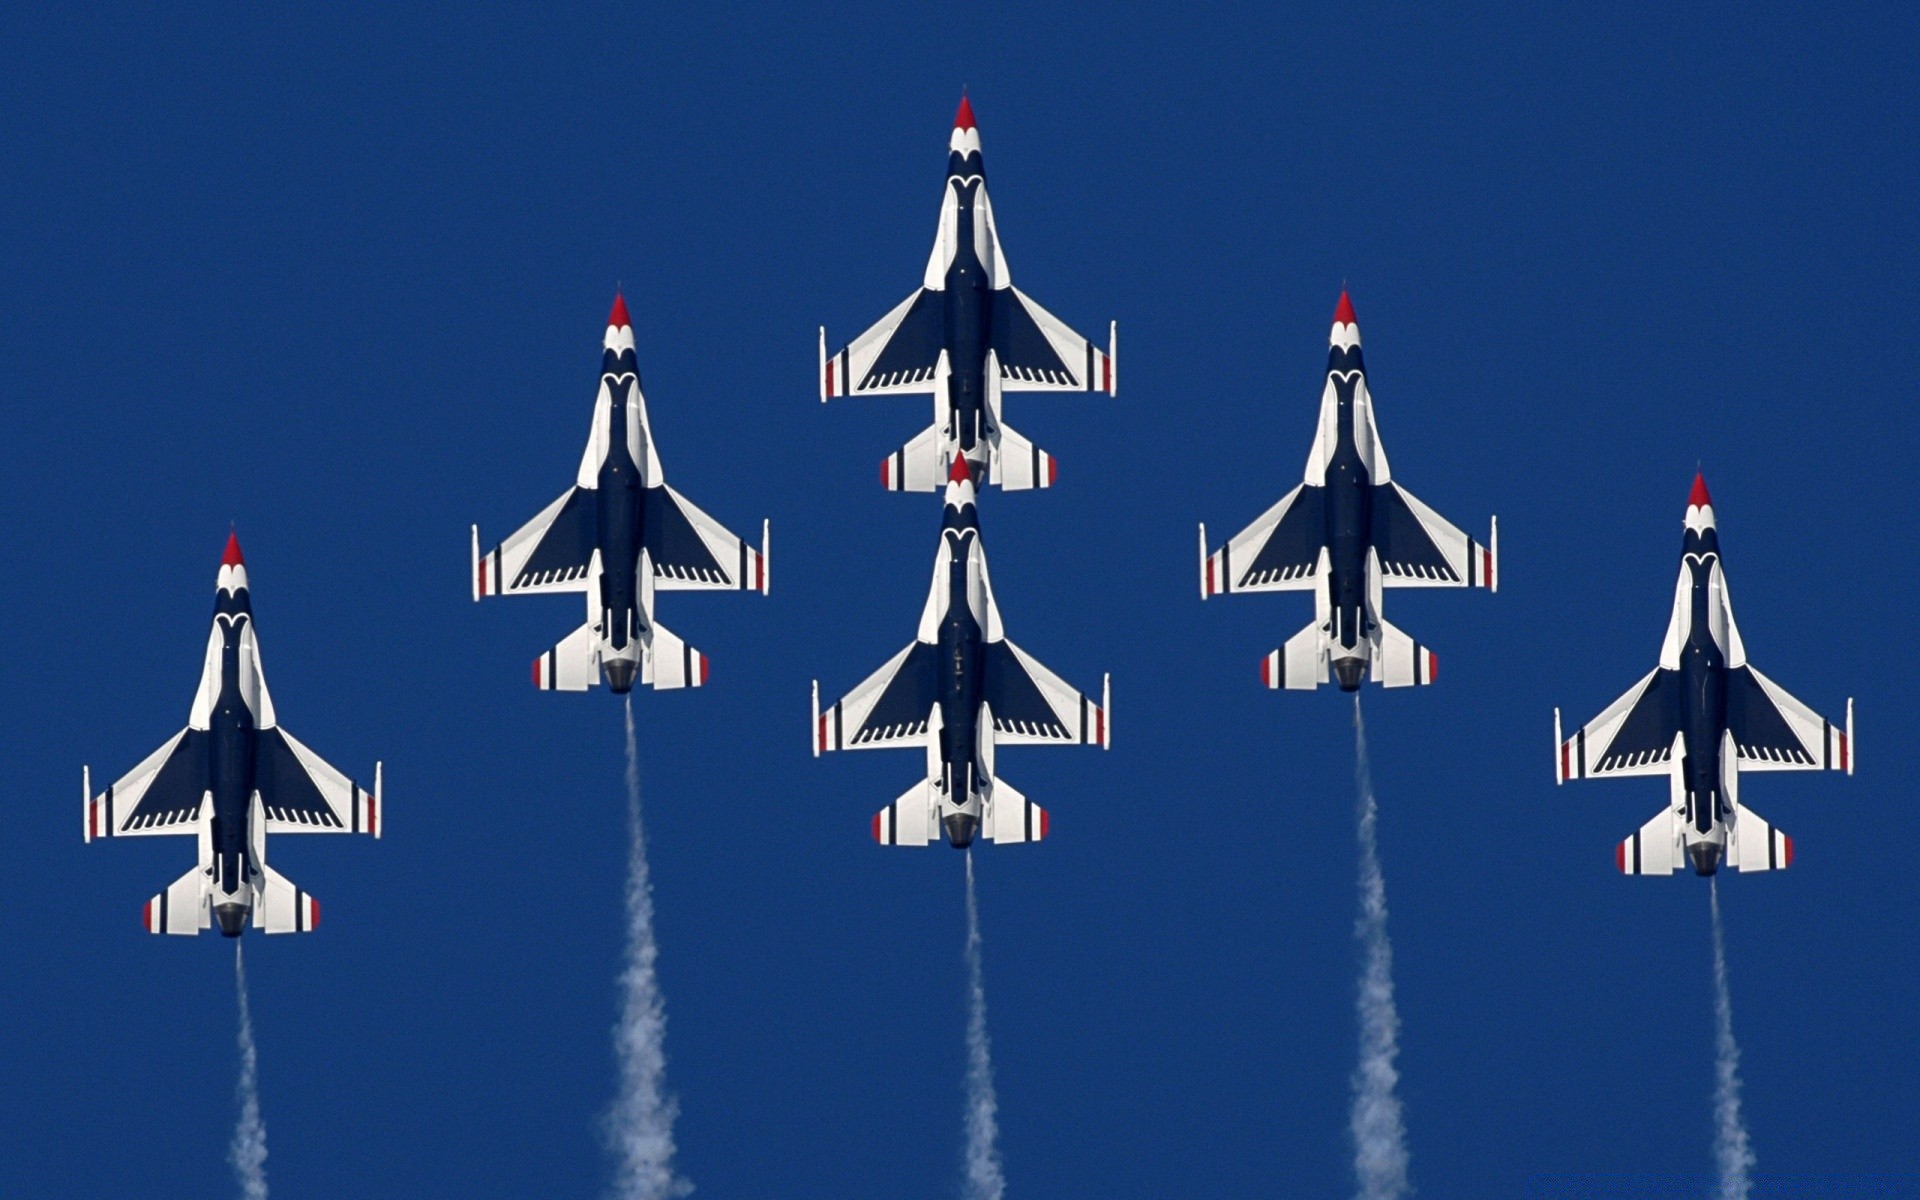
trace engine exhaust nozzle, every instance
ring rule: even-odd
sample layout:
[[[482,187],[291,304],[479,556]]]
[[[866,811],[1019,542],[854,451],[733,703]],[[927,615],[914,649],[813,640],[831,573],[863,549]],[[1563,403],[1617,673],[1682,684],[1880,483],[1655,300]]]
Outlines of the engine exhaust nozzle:
[[[222,936],[230,938],[236,938],[242,935],[248,914],[247,906],[236,903],[214,905],[214,915]]]

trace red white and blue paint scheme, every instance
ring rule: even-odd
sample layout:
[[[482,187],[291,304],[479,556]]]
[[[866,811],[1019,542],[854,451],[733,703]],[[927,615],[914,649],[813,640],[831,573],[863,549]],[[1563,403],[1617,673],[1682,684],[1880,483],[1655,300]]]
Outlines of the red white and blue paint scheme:
[[[628,693],[636,680],[660,690],[704,685],[709,660],[655,620],[655,591],[694,590],[769,591],[768,523],[758,549],[742,540],[666,484],[638,376],[633,329],[623,297],[615,295],[604,338],[603,368],[588,441],[574,485],[496,548],[482,555],[478,527],[472,528],[472,597],[550,593],[586,593],[586,623],[532,662],[533,685],[544,690],[585,691],[605,679],[615,693]]]
[[[196,837],[198,864],[145,904],[144,922],[148,932],[193,935],[216,924],[225,937],[240,937],[247,922],[267,933],[309,932],[319,924],[318,901],[266,864],[266,835],[282,833],[365,833],[379,838],[384,818],[380,764],[375,766],[373,791],[364,790],[280,727],[262,670],[244,562],[236,536],[230,535],[218,574],[215,612],[202,675],[186,727],[98,796],[91,789],[90,769],[83,769],[84,839],[169,835]]]
[[[934,424],[881,462],[881,481],[888,490],[932,493],[943,484],[954,456],[967,457],[973,478],[1011,490],[1051,487],[1058,471],[1053,457],[1004,424],[1001,402],[1004,391],[1117,392],[1117,324],[1110,324],[1107,348],[1099,348],[1013,286],[985,184],[981,143],[970,102],[963,96],[950,139],[949,163],[937,235],[921,286],[846,347],[829,356],[824,326],[819,337],[820,398],[932,392]]]
[[[1625,874],[1669,875],[1690,864],[1697,875],[1709,876],[1724,864],[1742,872],[1783,869],[1793,862],[1793,841],[1740,802],[1738,777],[1746,771],[1854,770],[1853,701],[1848,699],[1844,727],[1828,721],[1751,666],[1732,611],[1719,545],[1714,510],[1703,478],[1697,475],[1689,498],[1674,605],[1657,667],[1573,736],[1563,741],[1559,709],[1555,713],[1555,783],[1587,778],[1664,775],[1670,780],[1670,805],[1615,848],[1615,865]]]
[[[1205,524],[1199,529],[1200,595],[1311,590],[1317,603],[1313,621],[1262,661],[1262,679],[1269,688],[1312,690],[1334,677],[1343,691],[1354,692],[1367,679],[1392,687],[1431,684],[1437,675],[1437,655],[1382,617],[1384,588],[1498,588],[1498,525],[1495,517],[1488,545],[1477,543],[1393,480],[1377,428],[1353,305],[1343,290],[1332,323],[1328,366],[1315,438],[1301,483],[1220,549],[1209,552]]]
[[[883,845],[924,846],[942,836],[955,848],[967,848],[977,836],[1000,844],[1040,841],[1048,833],[1049,815],[996,775],[996,744],[1111,746],[1107,680],[1097,705],[1005,638],[980,539],[975,488],[965,457],[956,457],[950,468],[931,589],[915,639],[845,697],[822,711],[817,680],[813,685],[813,751],[924,748],[927,776],[874,816],[871,835]]]

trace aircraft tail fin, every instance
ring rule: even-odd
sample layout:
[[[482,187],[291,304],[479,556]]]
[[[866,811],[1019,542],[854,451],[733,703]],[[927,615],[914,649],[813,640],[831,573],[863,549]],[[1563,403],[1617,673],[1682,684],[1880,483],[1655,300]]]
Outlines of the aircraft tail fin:
[[[983,836],[996,844],[1038,842],[1047,836],[1050,819],[1046,811],[1004,781],[995,778],[984,821]]]
[[[1017,432],[1003,424],[998,427],[998,443],[994,450],[988,481],[1007,491],[1052,487],[1057,477],[1057,460]]]
[[[1680,819],[1675,810],[1668,808],[1661,811],[1637,832],[1615,846],[1616,867],[1623,873],[1631,875],[1670,875],[1684,866],[1680,843]]]
[[[158,934],[196,935],[210,926],[208,899],[208,872],[197,865],[185,873],[165,890],[148,901],[143,909],[143,923],[148,932]]]
[[[872,819],[871,832],[875,841],[881,845],[924,846],[934,840],[938,828],[935,820],[932,790],[927,780],[920,780],[910,787],[892,803],[878,811]]]
[[[263,879],[253,910],[254,926],[269,934],[313,931],[318,926],[320,914],[318,902],[268,865],[260,864]]]
[[[1416,642],[1405,632],[1381,619],[1375,653],[1372,657],[1371,678],[1386,687],[1401,687],[1431,684],[1437,676],[1437,654]]]
[[[883,460],[880,470],[882,484],[889,491],[935,492],[945,484],[949,464],[947,451],[949,440],[942,425],[934,424],[929,426],[898,450]]]
[[[1743,805],[1737,808],[1729,830],[1731,844],[1728,855],[1729,865],[1742,872],[1783,869],[1789,866],[1793,859],[1793,844],[1790,838]]]
[[[1262,680],[1270,689],[1312,690],[1329,681],[1328,661],[1324,646],[1324,634],[1318,620],[1311,622],[1285,643],[1283,647],[1269,653],[1262,662]]]
[[[532,666],[533,685],[542,690],[586,691],[599,681],[599,671],[595,653],[597,637],[596,631],[589,625],[583,624],[554,647],[534,660]]]
[[[665,690],[703,686],[708,678],[709,661],[704,654],[686,644],[680,637],[656,622],[652,628],[652,639],[645,658],[642,681],[657,690]]]

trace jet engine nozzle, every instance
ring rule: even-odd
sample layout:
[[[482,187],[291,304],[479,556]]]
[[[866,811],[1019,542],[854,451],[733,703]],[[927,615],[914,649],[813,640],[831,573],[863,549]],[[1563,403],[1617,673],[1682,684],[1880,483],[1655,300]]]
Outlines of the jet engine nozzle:
[[[638,672],[638,663],[634,660],[618,658],[604,660],[603,667],[607,681],[614,694],[625,694],[630,692]]]
[[[1703,877],[1712,876],[1716,874],[1720,858],[1721,846],[1711,842],[1701,842],[1688,847],[1687,853],[1692,862],[1696,874]]]
[[[248,906],[239,903],[215,904],[213,912],[223,937],[236,938],[242,935],[248,914]]]
[[[957,849],[968,849],[975,839],[980,820],[974,815],[963,813],[953,813],[942,818],[950,845]]]
[[[1359,690],[1366,671],[1367,664],[1361,658],[1341,658],[1334,661],[1332,665],[1340,690],[1351,693]]]

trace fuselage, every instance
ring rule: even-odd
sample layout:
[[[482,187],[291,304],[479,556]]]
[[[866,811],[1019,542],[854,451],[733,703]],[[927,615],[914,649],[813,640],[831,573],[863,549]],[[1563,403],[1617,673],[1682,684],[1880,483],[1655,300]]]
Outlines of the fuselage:
[[[1725,795],[1723,768],[1737,769],[1737,763],[1723,761],[1727,726],[1727,675],[1730,651],[1722,643],[1730,627],[1718,578],[1720,567],[1717,535],[1710,518],[1696,530],[1691,512],[1681,560],[1682,579],[1687,583],[1686,593],[1675,601],[1688,607],[1685,634],[1679,645],[1679,662],[1682,744],[1677,771],[1685,793],[1686,850],[1698,874],[1713,874],[1726,847],[1725,822],[1730,798]]]
[[[638,585],[641,552],[644,541],[645,482],[629,443],[629,406],[634,403],[639,385],[631,348],[619,354],[609,348],[602,383],[612,398],[607,411],[606,452],[598,471],[596,487],[596,546],[602,563],[599,584],[603,626],[599,634],[613,654],[602,660],[608,683],[617,694],[630,691],[639,663],[629,644],[647,628],[649,616],[641,607]]]
[[[972,843],[981,815],[975,796],[984,782],[978,761],[980,708],[983,689],[983,632],[969,602],[969,563],[978,538],[978,527],[956,526],[956,515],[950,510],[942,534],[949,547],[947,608],[938,630],[938,699],[943,717],[939,748],[942,776],[940,783],[949,804],[943,821],[950,843],[961,849]]]
[[[985,184],[981,153],[977,147],[964,151],[957,147],[950,155],[947,185],[955,202],[950,219],[955,223],[947,232],[954,252],[945,272],[942,292],[944,337],[949,369],[947,403],[948,434],[976,464],[984,462],[985,448],[977,444],[987,418],[987,357],[993,342],[993,279],[980,251],[979,231],[988,228],[984,212],[978,211],[984,203]]]
[[[243,676],[257,681],[257,661],[253,660],[250,601],[244,584],[230,590],[223,586],[217,596],[214,624],[221,638],[219,686],[208,715],[208,775],[212,799],[211,834],[213,861],[211,904],[223,936],[236,937],[242,932],[254,900],[252,881],[257,872],[251,851],[250,821],[255,782],[257,719],[253,705],[259,701],[243,692]]]
[[[1335,345],[1330,351],[1328,382],[1335,392],[1337,437],[1324,476],[1325,543],[1329,552],[1328,608],[1331,615],[1330,652],[1333,669],[1342,691],[1357,691],[1368,670],[1373,615],[1370,611],[1369,555],[1373,544],[1372,517],[1373,479],[1357,442],[1356,423],[1359,419],[1356,391],[1365,381],[1360,347],[1356,342],[1350,349]]]

